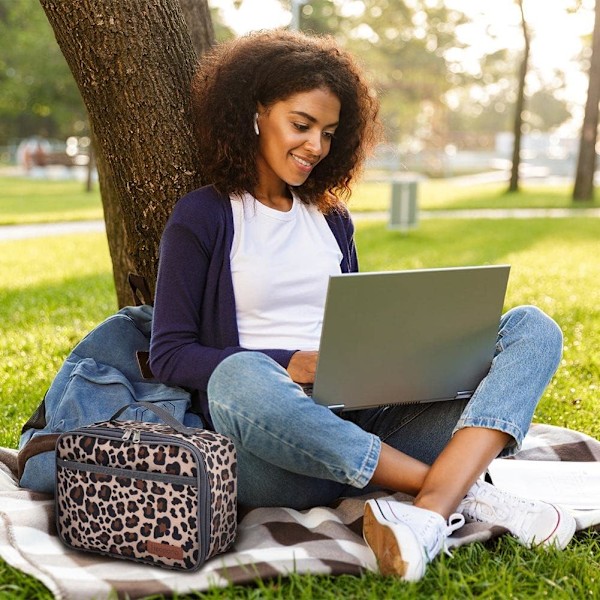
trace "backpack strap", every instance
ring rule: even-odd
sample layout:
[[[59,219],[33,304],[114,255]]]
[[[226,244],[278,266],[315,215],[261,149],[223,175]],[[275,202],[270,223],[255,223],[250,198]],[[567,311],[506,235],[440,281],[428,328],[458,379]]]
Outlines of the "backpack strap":
[[[145,277],[132,273],[128,273],[128,280],[132,293],[134,302],[136,306],[146,305],[153,306],[153,296],[147,281]],[[140,371],[144,379],[153,379],[154,377],[149,365],[149,352],[145,351],[136,351],[136,357]]]
[[[144,379],[153,379],[154,377],[149,364],[149,351],[136,351],[136,357],[139,368],[141,374]]]
[[[134,303],[137,306],[145,304],[153,307],[153,296],[149,285],[145,277],[134,273],[128,273],[128,282],[132,292]]]

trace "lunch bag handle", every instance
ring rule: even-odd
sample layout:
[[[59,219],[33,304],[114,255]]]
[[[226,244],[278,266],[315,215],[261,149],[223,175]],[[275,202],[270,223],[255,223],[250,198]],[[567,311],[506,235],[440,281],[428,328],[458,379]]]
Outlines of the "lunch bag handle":
[[[150,410],[166,424],[170,426],[179,433],[186,435],[190,435],[195,433],[195,429],[184,425],[176,419],[167,411],[161,407],[154,404],[154,403],[146,401],[137,401],[134,406],[142,406]],[[128,404],[121,407],[109,420],[112,421],[116,420],[125,410],[132,407],[132,404]]]

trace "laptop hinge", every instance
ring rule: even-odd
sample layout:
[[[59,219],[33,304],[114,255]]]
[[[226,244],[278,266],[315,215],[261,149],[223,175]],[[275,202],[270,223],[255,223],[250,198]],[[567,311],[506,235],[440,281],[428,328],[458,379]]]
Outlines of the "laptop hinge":
[[[333,411],[340,411],[344,409],[346,405],[342,404],[335,404],[333,405],[328,405],[328,408]]]
[[[474,392],[473,390],[470,390],[466,391],[458,391],[454,398],[456,400],[470,399],[472,396]]]

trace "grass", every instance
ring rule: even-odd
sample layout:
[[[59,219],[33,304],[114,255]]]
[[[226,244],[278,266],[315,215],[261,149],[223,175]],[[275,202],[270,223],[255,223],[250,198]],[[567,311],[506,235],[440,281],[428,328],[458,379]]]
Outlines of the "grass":
[[[22,177],[0,177],[0,225],[13,224],[40,223],[59,221],[69,221],[103,219],[103,214],[99,190],[96,183],[92,192],[86,192],[82,182],[70,180],[53,180],[29,179]]]
[[[548,388],[536,412],[534,420],[580,430],[600,438],[598,387],[600,383],[600,350],[597,343],[600,335],[600,219],[493,220],[427,220],[407,236],[387,229],[384,222],[357,222],[357,241],[363,270],[393,269],[492,263],[512,263],[506,307],[530,303],[540,306],[560,323],[566,336],[562,366]],[[0,242],[0,391],[4,417],[0,425],[0,446],[17,447],[20,426],[34,410],[70,349],[82,336],[116,308],[106,240],[101,234]],[[485,545],[474,544],[455,550],[453,559],[443,555],[432,564],[423,580],[413,585],[375,575],[327,577],[299,575],[187,596],[191,598],[303,599],[470,598],[539,598],[576,599],[593,596],[599,588],[600,535],[592,531],[580,534],[563,553],[524,549],[507,536]],[[51,598],[49,593],[41,584],[0,561],[0,599]]]
[[[0,177],[0,224],[18,224],[97,219],[103,218],[101,202],[98,186],[90,193],[85,192],[83,183],[76,181],[29,179],[21,177]],[[455,180],[426,180],[419,182],[417,195],[419,207],[424,210],[445,210],[491,208],[577,208],[600,207],[600,201],[573,204],[571,197],[572,187],[565,185],[554,186],[529,183],[524,184],[522,192],[515,194],[506,194],[506,183],[500,182],[465,185],[463,178]],[[391,199],[391,184],[365,180],[357,185],[350,204],[353,211],[388,211]]]

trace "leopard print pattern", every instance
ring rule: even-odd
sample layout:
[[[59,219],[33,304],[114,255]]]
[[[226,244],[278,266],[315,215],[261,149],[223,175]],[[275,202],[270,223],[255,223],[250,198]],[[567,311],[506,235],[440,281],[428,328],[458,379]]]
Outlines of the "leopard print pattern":
[[[237,495],[235,447],[229,439],[215,432],[200,430],[191,435],[184,435],[163,424],[132,422],[102,422],[93,427],[144,432],[171,436],[173,443],[164,438],[159,442],[141,442],[103,437],[100,432],[93,435],[84,434],[84,430],[62,434],[57,444],[57,459],[141,472],[133,476],[111,474],[67,468],[57,465],[57,484],[56,495],[57,527],[64,542],[71,546],[169,567],[189,570],[201,566],[200,546],[201,540],[200,528],[209,524],[209,544],[204,560],[226,550],[234,541],[237,523]],[[199,487],[185,484],[180,480],[173,482],[155,481],[145,478],[143,473],[159,473],[164,475],[197,478],[198,470],[195,454],[189,449],[177,443],[178,438],[196,446],[203,457],[209,485],[210,515],[200,515]]]

